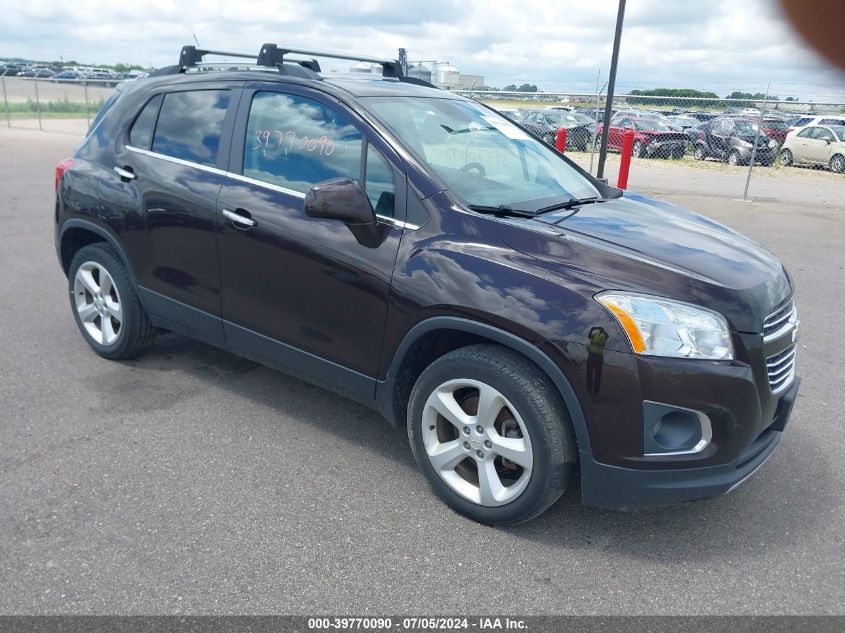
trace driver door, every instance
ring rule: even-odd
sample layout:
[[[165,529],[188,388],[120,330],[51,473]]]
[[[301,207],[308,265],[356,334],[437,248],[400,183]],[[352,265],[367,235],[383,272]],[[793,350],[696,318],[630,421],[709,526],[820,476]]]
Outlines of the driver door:
[[[220,229],[219,242],[224,330],[228,342],[243,353],[273,365],[289,368],[317,383],[324,382],[319,375],[334,372],[334,383],[354,398],[367,389],[377,371],[384,330],[391,277],[404,224],[405,204],[404,166],[400,158],[350,110],[307,89],[290,87],[283,93],[274,86],[245,89],[238,110],[228,174],[219,198]],[[306,191],[315,183],[334,177],[348,177],[362,184],[385,230],[383,241],[375,248],[363,246],[342,221],[307,217],[302,209]]]

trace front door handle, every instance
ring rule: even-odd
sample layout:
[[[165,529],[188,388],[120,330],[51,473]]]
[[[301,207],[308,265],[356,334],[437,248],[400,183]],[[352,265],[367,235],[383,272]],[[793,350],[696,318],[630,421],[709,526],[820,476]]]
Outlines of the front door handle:
[[[136,179],[137,177],[131,167],[127,166],[124,168],[117,166],[116,165],[113,169],[116,174],[125,182]]]
[[[253,219],[235,211],[224,209],[222,211],[223,216],[230,220],[239,227],[246,228],[251,228],[256,225],[256,221]]]

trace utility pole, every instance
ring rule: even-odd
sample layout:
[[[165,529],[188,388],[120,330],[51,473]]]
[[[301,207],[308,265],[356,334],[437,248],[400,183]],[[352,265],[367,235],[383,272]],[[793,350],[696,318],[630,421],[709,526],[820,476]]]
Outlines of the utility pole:
[[[608,130],[609,126],[614,95],[618,59],[622,30],[626,0],[619,0],[619,4],[611,62],[608,81],[607,93],[602,132],[599,159],[597,171],[597,178],[603,178],[607,151]]]

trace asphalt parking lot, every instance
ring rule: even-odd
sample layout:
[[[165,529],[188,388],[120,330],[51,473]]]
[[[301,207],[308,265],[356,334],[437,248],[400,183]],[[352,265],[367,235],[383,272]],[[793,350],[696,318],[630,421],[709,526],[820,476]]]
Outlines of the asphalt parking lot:
[[[790,201],[737,202],[729,198],[671,193],[669,199],[703,212],[755,238],[781,256],[795,280],[802,327],[798,367],[804,383],[781,445],[760,472],[728,496],[678,507],[635,513],[617,513],[581,507],[576,486],[537,521],[511,529],[495,529],[475,524],[440,504],[416,469],[403,430],[389,428],[376,414],[311,386],[210,347],[173,335],[162,336],[150,352],[131,362],[111,363],[93,355],[75,328],[52,242],[53,169],[72,150],[76,136],[0,128],[0,529],[0,614],[135,613],[628,614],[845,614],[845,449],[842,442],[845,384],[841,348],[845,335],[845,209],[845,186],[838,200],[817,197],[813,178],[802,181]]]

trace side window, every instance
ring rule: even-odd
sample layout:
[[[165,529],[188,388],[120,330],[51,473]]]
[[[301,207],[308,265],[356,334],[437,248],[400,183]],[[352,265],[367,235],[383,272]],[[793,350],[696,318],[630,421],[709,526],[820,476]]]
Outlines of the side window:
[[[799,132],[798,136],[804,138],[812,138],[814,133],[815,128],[813,127],[807,127],[809,128],[805,128]]]
[[[834,141],[833,136],[831,132],[823,128],[817,128],[816,138],[823,141]]]
[[[372,145],[368,144],[367,151],[365,181],[365,190],[376,213],[384,216],[393,217],[395,212],[395,190],[392,170],[387,162],[378,151]]]
[[[160,93],[148,101],[134,122],[130,131],[129,140],[129,144],[134,147],[147,150],[151,149],[156,120],[158,116],[159,108],[162,101],[162,96]]]
[[[808,124],[813,120],[812,118],[804,117],[805,118],[801,118],[794,124],[797,128],[798,127],[804,126]]]
[[[845,125],[845,119],[835,119],[827,118],[829,119],[824,119],[819,122],[820,125]]]
[[[244,149],[243,175],[249,177],[304,193],[315,183],[332,178],[346,177],[360,182],[361,157],[363,142],[360,132],[333,109],[313,100],[299,96],[272,92],[257,92],[253,98],[247,126],[247,136]]]
[[[204,165],[212,166],[216,164],[219,144],[230,95],[229,90],[199,90],[191,91],[167,93],[163,99],[153,139],[152,150],[165,155]]]

